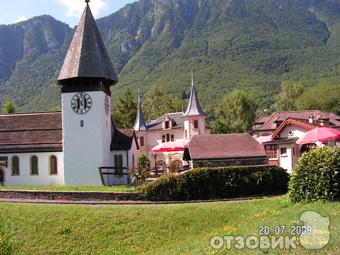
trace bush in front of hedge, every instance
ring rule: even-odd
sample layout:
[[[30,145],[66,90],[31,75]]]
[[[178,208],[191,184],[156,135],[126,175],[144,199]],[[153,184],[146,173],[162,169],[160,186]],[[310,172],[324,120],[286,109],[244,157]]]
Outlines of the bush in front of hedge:
[[[291,200],[295,202],[305,201],[309,202],[319,200],[327,200],[329,201],[340,200],[340,147],[326,147],[322,148],[319,148],[303,154],[293,171],[289,186]]]
[[[169,201],[175,201],[202,200],[215,199],[232,198],[245,196],[266,195],[282,194],[287,192],[289,176],[284,169],[274,166],[250,166],[248,167],[240,166],[238,167],[228,167],[202,168],[194,169],[179,175],[175,175],[169,174],[161,177],[157,180],[142,187],[141,189],[143,198],[148,200]]]

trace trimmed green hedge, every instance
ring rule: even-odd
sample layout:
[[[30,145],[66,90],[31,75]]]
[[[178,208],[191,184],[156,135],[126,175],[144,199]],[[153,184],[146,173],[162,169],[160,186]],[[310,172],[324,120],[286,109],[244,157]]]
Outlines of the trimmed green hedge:
[[[304,154],[303,155],[298,162],[293,172],[289,187],[291,200],[295,202],[306,201],[327,200],[332,201],[340,199],[340,147],[323,147],[325,148],[316,149]]]
[[[158,201],[167,201],[171,200],[176,201],[201,200],[231,198],[246,196],[282,194],[287,192],[289,176],[284,169],[274,166],[256,166],[244,167],[241,166],[237,167],[202,168],[195,169],[179,175],[174,175],[170,174],[163,176],[154,182],[147,184],[141,188],[143,199]]]

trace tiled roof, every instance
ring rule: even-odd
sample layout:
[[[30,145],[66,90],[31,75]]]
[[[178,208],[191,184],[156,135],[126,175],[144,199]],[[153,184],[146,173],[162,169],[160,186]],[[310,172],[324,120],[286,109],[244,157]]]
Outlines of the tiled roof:
[[[173,120],[175,125],[171,128],[176,129],[183,128],[184,122],[183,117],[182,119],[183,115],[184,114],[181,112],[176,113],[168,113],[157,119],[152,121],[147,124],[147,129],[150,130],[163,130],[162,123],[166,117],[167,119],[167,117]]]
[[[124,150],[130,150],[134,139],[136,139],[134,130],[132,129],[118,129],[120,130],[115,130],[112,137],[111,147],[111,151]]]
[[[309,120],[309,119],[312,115],[314,119],[316,124],[320,123],[321,120],[325,118],[329,118],[329,126],[332,127],[340,128],[340,116],[337,115],[333,113],[325,113],[318,110],[310,110],[306,111],[296,111],[280,112],[276,112],[271,115],[272,116],[266,117],[262,117],[255,122],[255,124],[259,123],[264,122],[264,124],[254,128],[254,131],[259,130],[273,130],[277,129],[276,122],[282,122],[288,118],[291,118],[303,120]]]
[[[289,118],[286,119],[286,120],[282,122],[280,126],[276,129],[272,136],[273,138],[274,139],[278,137],[284,128],[288,125],[292,125],[297,126],[306,130],[309,131],[322,126],[315,124],[309,123],[309,121],[308,120]]]
[[[106,81],[111,85],[112,85],[118,82],[117,76],[113,68],[112,63],[109,57],[97,26],[88,4],[87,4],[84,11],[67,53],[61,70],[58,79],[58,84],[63,84],[63,81],[76,78],[100,78]]]
[[[62,151],[62,116],[61,112],[52,112],[48,113],[36,113],[18,114],[0,115],[0,152],[6,152],[45,151]]]
[[[191,140],[188,146],[191,159],[219,159],[240,158],[263,157],[267,157],[263,148],[251,135],[247,134],[228,134],[218,135],[204,135],[194,136]]]

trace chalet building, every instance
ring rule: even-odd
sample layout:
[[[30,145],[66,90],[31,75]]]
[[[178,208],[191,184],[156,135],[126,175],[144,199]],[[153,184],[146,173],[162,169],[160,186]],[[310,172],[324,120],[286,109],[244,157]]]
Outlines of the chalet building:
[[[270,116],[265,116],[261,117],[254,123],[252,133],[254,135],[257,137],[260,137],[272,135],[275,131],[286,119],[291,118],[298,119],[322,126],[340,129],[340,116],[333,113],[328,113],[322,112],[318,110],[309,110],[305,111],[299,111],[277,112],[274,113]]]
[[[178,165],[183,165],[183,157],[184,145],[190,141],[194,136],[211,134],[211,129],[205,126],[206,115],[201,106],[197,96],[195,82],[192,74],[191,91],[189,101],[186,112],[168,113],[155,120],[150,121],[149,123],[145,123],[144,116],[142,109],[142,104],[140,94],[138,97],[138,106],[136,119],[134,129],[138,138],[139,150],[151,159],[152,164],[152,168],[157,167],[162,171],[166,166],[172,162],[178,162]],[[178,151],[171,150],[162,152],[154,152],[153,150],[158,144],[177,143],[182,144]]]
[[[118,130],[114,127],[111,117],[111,99],[110,86],[115,85],[118,80],[94,19],[87,0],[86,6],[66,56],[58,78],[58,83],[61,89],[62,107],[62,112],[0,115],[0,183],[7,185],[66,185],[70,186],[112,184],[128,184],[127,174],[134,166],[134,162],[138,147],[136,138],[133,130]]]
[[[323,144],[305,144],[303,145],[297,144],[298,139],[302,138],[309,131],[323,127],[330,127],[340,130],[340,116],[333,113],[326,113],[316,110],[314,111],[279,112],[278,112],[266,117],[259,118],[254,125],[252,132],[256,138],[264,147],[269,160],[269,164],[274,165],[279,165],[291,173],[297,161],[302,154],[314,147],[326,145],[335,146],[337,141],[331,140]]]
[[[268,165],[268,159],[264,149],[250,134],[224,134],[220,135],[214,134],[216,135],[205,135],[193,137],[186,148],[184,154],[184,159],[192,162],[192,167],[205,167],[228,166],[251,165]]]

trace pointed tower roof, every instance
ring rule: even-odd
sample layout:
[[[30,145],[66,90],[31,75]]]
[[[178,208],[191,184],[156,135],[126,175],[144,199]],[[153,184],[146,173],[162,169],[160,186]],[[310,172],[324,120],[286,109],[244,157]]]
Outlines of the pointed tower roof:
[[[147,130],[142,109],[142,106],[140,93],[138,90],[138,99],[137,114],[135,123],[134,128],[135,131],[143,131]]]
[[[198,99],[197,97],[195,85],[194,76],[192,72],[192,81],[191,92],[188,106],[186,112],[184,113],[184,117],[195,116],[201,116],[206,115],[202,109]]]
[[[102,84],[109,86],[116,84],[118,79],[107,52],[88,3],[90,0],[85,0],[86,6],[67,53],[58,78],[58,85],[68,85],[69,80],[89,78],[94,78],[94,80],[98,81]]]

